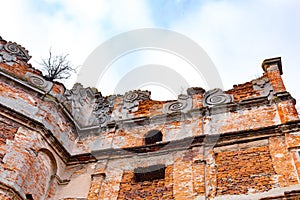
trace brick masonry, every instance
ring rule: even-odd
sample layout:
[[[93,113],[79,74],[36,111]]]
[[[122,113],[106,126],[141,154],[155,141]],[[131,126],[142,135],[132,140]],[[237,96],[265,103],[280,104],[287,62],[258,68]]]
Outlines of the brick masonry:
[[[262,63],[263,75],[256,79],[237,85],[226,91],[215,89],[207,91],[201,88],[189,88],[186,94],[179,95],[177,100],[163,101],[151,100],[149,91],[129,91],[122,95],[103,96],[94,88],[85,88],[79,84],[74,85],[74,89],[68,90],[60,83],[47,81],[42,74],[28,63],[30,57],[25,49],[19,45],[1,39],[0,44],[0,190],[0,199],[62,199],[66,200],[101,199],[225,199],[299,199],[300,153],[300,121],[295,106],[295,101],[287,91],[281,78],[282,68],[280,58],[267,59]],[[151,129],[162,133],[162,140],[155,143],[146,143],[145,137]],[[138,169],[149,169],[143,175],[136,175]],[[153,166],[161,166],[154,170]]]

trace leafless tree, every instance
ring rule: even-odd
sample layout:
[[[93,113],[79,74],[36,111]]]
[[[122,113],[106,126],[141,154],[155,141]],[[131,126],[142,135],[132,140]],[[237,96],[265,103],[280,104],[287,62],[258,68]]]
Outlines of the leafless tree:
[[[62,55],[53,55],[51,49],[49,51],[49,57],[47,58],[42,58],[40,65],[42,65],[42,69],[45,73],[45,77],[46,79],[51,81],[56,80],[67,79],[74,73],[76,73],[76,68],[74,68],[70,61],[67,59],[68,55],[69,54],[65,55],[61,54]]]

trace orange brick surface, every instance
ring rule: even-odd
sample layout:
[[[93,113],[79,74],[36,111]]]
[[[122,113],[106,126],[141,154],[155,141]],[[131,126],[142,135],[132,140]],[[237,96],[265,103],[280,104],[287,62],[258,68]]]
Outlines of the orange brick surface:
[[[149,92],[137,90],[118,95],[104,97],[96,88],[85,88],[79,84],[74,85],[74,89],[66,89],[61,83],[48,81],[42,74],[28,63],[29,58],[24,48],[1,39],[0,56],[7,53],[14,58],[11,62],[1,59],[0,70],[0,199],[63,199],[67,200],[84,199],[118,200],[125,199],[231,199],[299,199],[300,149],[300,122],[293,97],[286,91],[281,75],[281,60],[278,58],[266,60],[263,64],[264,73],[261,77],[235,86],[227,91],[218,89],[206,91],[201,88],[188,89],[187,94],[180,94],[177,100],[161,101],[151,100]],[[138,176],[134,174],[136,169],[165,165],[163,176],[139,180]],[[160,133],[162,138],[152,143],[147,142],[146,137],[153,130]],[[14,45],[24,54],[16,54],[4,45]]]

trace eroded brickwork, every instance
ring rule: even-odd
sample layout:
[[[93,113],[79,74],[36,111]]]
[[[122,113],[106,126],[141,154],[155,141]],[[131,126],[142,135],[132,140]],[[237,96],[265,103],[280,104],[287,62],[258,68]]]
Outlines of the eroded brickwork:
[[[2,162],[2,160],[6,152],[6,144],[7,140],[13,140],[18,128],[17,125],[7,122],[9,121],[3,122],[5,121],[0,121],[0,131],[1,129],[0,136],[0,162]]]
[[[232,195],[235,194],[244,194],[258,192],[263,192],[267,191],[271,189],[276,185],[274,180],[276,173],[274,170],[270,153],[268,146],[263,146],[261,147],[255,147],[243,150],[237,151],[219,152],[216,157],[216,164],[218,165],[217,180],[217,195],[221,195],[228,194]]]
[[[291,185],[298,183],[298,179],[296,173],[294,163],[293,163],[291,154],[287,149],[287,148],[284,137],[272,137],[269,139],[270,143],[270,152],[272,156],[274,170],[278,176],[276,177],[277,181],[276,182],[282,187],[288,186]]]
[[[118,196],[118,200],[129,199],[135,199],[139,200],[146,199],[173,199],[173,184],[172,186],[173,179],[172,174],[173,176],[173,166],[167,166],[165,169],[165,177],[163,178],[152,180],[146,181],[148,180],[140,181],[136,180],[135,176],[133,171],[125,171],[123,175],[120,187],[120,191]]]
[[[151,99],[149,91],[133,90],[124,94],[105,97],[95,88],[85,88],[79,83],[69,90],[59,83],[49,81],[28,63],[30,57],[27,50],[15,43],[5,41],[0,36],[0,199],[7,199],[87,199],[112,199],[116,200],[127,199],[245,199],[296,199],[300,197],[296,189],[300,187],[300,121],[295,106],[295,101],[286,90],[281,76],[283,72],[280,58],[266,59],[262,65],[264,72],[261,77],[236,86],[226,91],[217,88],[206,91],[201,88],[188,88],[186,94],[180,94],[176,100],[164,101],[156,101]],[[158,165],[164,167],[164,173],[160,170],[147,172],[143,175],[138,175],[136,169],[147,168]],[[161,134],[154,142],[147,142],[146,136],[155,130]],[[153,177],[145,179],[149,174]]]
[[[51,177],[54,173],[52,168],[53,166],[50,159],[45,153],[41,151],[41,152],[38,153],[37,157],[35,157],[27,173],[26,178],[27,181],[24,184],[24,190],[26,194],[31,194],[34,200],[35,199],[46,199],[47,195],[48,195],[49,189],[51,186],[52,180],[51,182],[52,177]],[[36,188],[33,191],[32,188]]]
[[[197,196],[204,196],[205,194],[205,179],[204,174],[205,176],[205,170],[204,168],[206,167],[204,162],[198,161],[197,161],[193,163],[193,191],[196,195]]]
[[[102,174],[94,174],[92,177],[91,184],[90,182],[90,187],[88,195],[88,199],[99,199],[99,196],[102,184],[104,178],[104,174],[100,173]]]
[[[251,82],[249,82],[242,84],[238,85],[234,85],[232,90],[230,90],[226,93],[231,94],[233,94],[234,98],[235,101],[238,102],[245,99],[253,97],[256,97],[260,96],[259,91],[254,90],[253,85]]]

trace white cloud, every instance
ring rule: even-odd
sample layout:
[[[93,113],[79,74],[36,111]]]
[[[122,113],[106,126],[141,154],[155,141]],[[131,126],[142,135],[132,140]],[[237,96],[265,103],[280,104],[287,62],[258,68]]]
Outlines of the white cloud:
[[[174,54],[161,50],[150,50],[142,49],[139,51],[135,51],[120,58],[113,63],[99,80],[98,85],[103,94],[108,95],[114,92],[124,92],[122,88],[118,88],[121,79],[135,72],[134,70],[138,68],[147,65],[153,67],[158,67],[154,70],[150,70],[143,74],[143,84],[149,84],[146,88],[150,88],[151,85],[154,86],[151,90],[153,99],[159,99],[164,100],[176,99],[179,93],[186,93],[186,89],[189,87],[201,86],[206,89],[208,86],[206,82],[202,81],[202,77],[199,73],[190,63]],[[143,87],[139,81],[141,77],[135,76],[130,79],[130,83],[126,84],[128,80],[122,83],[122,87],[125,84],[130,87],[124,89],[127,91]],[[176,80],[169,77],[171,74],[178,75]],[[160,72],[165,74],[159,74],[156,69],[161,69]],[[154,81],[155,79],[162,77],[159,81]],[[169,94],[178,94],[172,96]],[[168,82],[164,80],[168,78]],[[167,82],[169,84],[162,84]],[[157,88],[159,84],[160,88]],[[156,82],[157,85],[153,84]],[[165,89],[163,93],[163,89]]]
[[[89,1],[75,0],[70,1],[68,0],[46,0],[47,3],[58,4],[62,6],[65,15],[69,15],[70,16],[78,21],[88,21],[86,20],[93,21],[97,21],[102,18],[110,14],[109,13],[110,6],[108,1],[100,0],[87,0]]]
[[[235,1],[221,0],[223,1],[204,1],[193,8],[180,13],[181,18],[168,21],[168,28],[186,35],[202,46],[215,63],[223,79],[225,88],[229,88],[234,84],[242,83],[263,73],[260,64],[263,59],[281,55],[283,62],[284,80],[288,89],[296,98],[300,98],[300,94],[297,87],[298,83],[298,55],[300,44],[300,28],[298,20],[300,16],[300,1],[294,0],[269,0]],[[27,48],[33,57],[31,61],[35,67],[35,61],[46,56],[50,47],[56,52],[70,54],[70,58],[75,65],[80,65],[95,48],[106,40],[119,33],[138,28],[155,27],[154,17],[150,8],[151,1],[133,0],[124,1],[108,0],[91,0],[87,1],[77,0],[45,0],[36,5],[36,1],[28,0],[12,0],[1,2],[1,36],[5,39],[15,41]],[[74,82],[69,82],[66,86],[70,87]]]
[[[12,40],[26,47],[33,57],[31,63],[36,66],[41,57],[47,57],[50,46],[54,52],[59,53],[70,54],[69,58],[76,66],[81,65],[90,53],[100,44],[118,32],[126,31],[135,28],[142,27],[146,24],[151,25],[151,20],[149,16],[145,11],[146,7],[144,1],[130,1],[134,7],[126,5],[125,2],[96,0],[87,1],[75,0],[70,1],[64,0],[48,0],[41,2],[40,8],[36,6],[32,0],[11,0],[0,3],[2,8],[0,15],[1,16],[2,37],[8,40]],[[67,82],[67,87],[71,87],[75,80]],[[47,10],[47,7],[58,7],[54,10]]]
[[[186,13],[185,17],[180,20],[173,23],[171,28],[189,36],[200,44],[208,53],[217,66],[222,77],[225,88],[230,88],[234,84],[242,83],[252,79],[263,72],[260,66],[263,59],[279,56],[282,56],[284,76],[283,77],[288,89],[295,97],[299,98],[300,94],[297,87],[297,78],[299,71],[297,66],[298,60],[298,54],[300,46],[300,39],[298,36],[300,33],[300,28],[298,20],[300,17],[300,1],[268,1],[214,1],[207,1],[196,9],[196,12]]]

